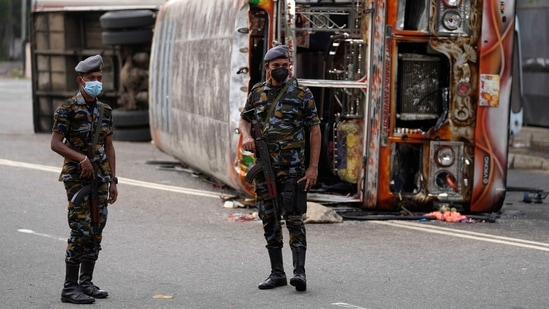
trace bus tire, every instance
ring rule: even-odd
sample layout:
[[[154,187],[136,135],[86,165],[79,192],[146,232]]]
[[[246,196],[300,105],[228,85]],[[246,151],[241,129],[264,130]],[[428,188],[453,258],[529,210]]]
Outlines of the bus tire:
[[[144,128],[115,128],[113,138],[113,140],[120,141],[127,141],[144,142],[149,141],[153,138],[151,138],[150,127]]]
[[[140,127],[149,126],[149,110],[134,110],[128,111],[124,110],[114,109],[112,112],[113,121],[115,128],[123,128]]]
[[[152,29],[136,29],[138,30],[116,31],[106,31],[102,32],[102,40],[103,44],[112,45],[127,45],[134,44],[147,43],[152,41],[153,34]]]
[[[123,11],[114,11],[108,12],[104,14],[100,17],[100,23],[102,28],[110,30],[118,29],[131,28],[136,28],[152,26],[155,21],[155,12],[148,10],[125,10]]]

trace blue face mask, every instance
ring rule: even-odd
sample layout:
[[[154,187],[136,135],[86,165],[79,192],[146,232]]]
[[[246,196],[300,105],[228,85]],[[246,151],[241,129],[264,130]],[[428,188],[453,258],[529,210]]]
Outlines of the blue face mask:
[[[86,81],[85,84],[84,91],[89,95],[92,97],[97,97],[102,91],[102,83],[98,81]]]

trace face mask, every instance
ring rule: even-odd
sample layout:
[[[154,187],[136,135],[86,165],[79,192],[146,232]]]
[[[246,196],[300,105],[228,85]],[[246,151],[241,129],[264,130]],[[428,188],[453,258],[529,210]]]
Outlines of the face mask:
[[[86,81],[85,84],[84,91],[89,95],[92,97],[96,97],[97,96],[101,93],[102,89],[102,83],[98,81]]]
[[[271,71],[271,75],[274,80],[280,83],[284,81],[288,77],[289,73],[289,70],[285,68],[281,67],[279,68],[277,68]]]

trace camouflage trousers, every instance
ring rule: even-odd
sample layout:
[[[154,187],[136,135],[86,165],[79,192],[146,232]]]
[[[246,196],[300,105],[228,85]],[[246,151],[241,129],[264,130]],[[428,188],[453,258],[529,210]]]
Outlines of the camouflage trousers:
[[[265,181],[258,177],[255,187],[258,203],[259,214],[262,220],[265,240],[266,238],[266,249],[283,248],[283,239],[281,223],[281,219],[283,218],[289,233],[289,246],[292,248],[307,247],[305,225],[303,219],[303,214],[299,213],[288,214],[283,212],[281,208],[282,203],[282,199],[280,195],[281,189],[278,190],[279,194],[277,201],[278,206],[276,208],[272,199],[267,199],[268,195],[268,191]],[[288,171],[276,171],[278,188],[284,187],[284,184],[288,178]]]
[[[68,224],[71,230],[67,243],[65,262],[69,264],[78,264],[84,259],[93,260],[97,260],[99,252],[101,249],[102,231],[106,224],[108,212],[107,201],[109,184],[105,182],[98,182],[98,204],[100,220],[97,231],[95,232],[91,219],[90,196],[86,196],[78,206],[71,201],[77,192],[87,185],[86,183],[76,182],[64,182],[68,200]]]

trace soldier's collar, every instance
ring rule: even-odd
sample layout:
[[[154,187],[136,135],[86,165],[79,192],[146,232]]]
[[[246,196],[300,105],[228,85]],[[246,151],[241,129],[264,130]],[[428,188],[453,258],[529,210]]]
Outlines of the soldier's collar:
[[[277,91],[281,89],[281,88],[285,86],[285,84],[283,84],[279,86],[273,86],[270,78],[266,83],[264,88],[266,91],[273,90]]]
[[[94,103],[98,102],[97,98],[94,99],[94,101],[87,102],[80,91],[75,95],[74,99],[75,103],[75,104],[80,105],[87,105],[89,103]]]
[[[75,97],[75,104],[79,105],[83,105],[87,104],[81,92],[80,91],[75,95],[74,99]]]

